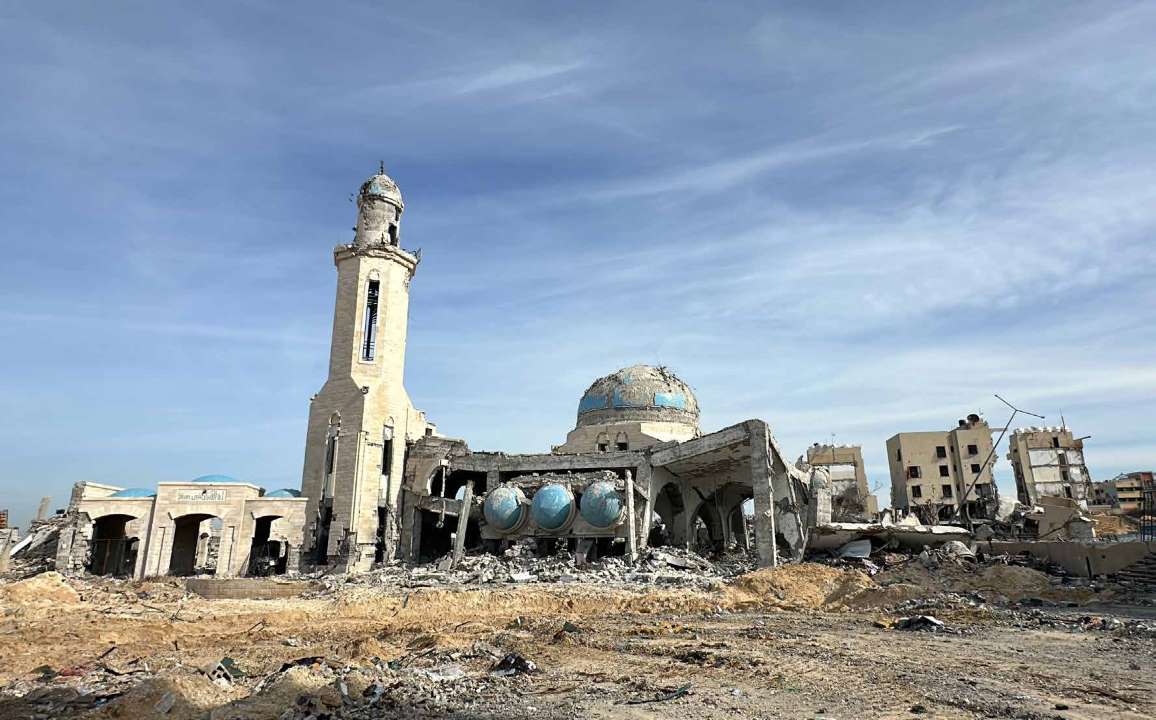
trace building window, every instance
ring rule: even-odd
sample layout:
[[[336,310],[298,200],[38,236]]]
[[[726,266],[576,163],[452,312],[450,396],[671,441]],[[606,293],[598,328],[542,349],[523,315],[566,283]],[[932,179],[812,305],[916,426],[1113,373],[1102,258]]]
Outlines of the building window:
[[[629,446],[628,442],[628,438],[625,432],[619,432],[616,437],[616,449],[619,451],[627,451]]]
[[[1070,482],[1070,474],[1068,470],[1061,470],[1061,476],[1064,483]]]
[[[975,444],[969,444],[967,447],[967,451],[970,456],[978,455],[978,446]]]
[[[937,458],[946,458],[947,454],[946,447],[944,446],[936,446],[936,454]]]
[[[393,428],[387,425],[383,427],[383,441],[381,473],[382,476],[389,476],[392,468],[393,448]]]
[[[953,485],[942,485],[941,488],[942,493],[942,497],[947,498],[953,498]]]
[[[370,280],[368,284],[363,334],[362,361],[374,361],[378,320],[378,315],[380,284],[378,280]]]
[[[981,465],[973,463],[971,466],[971,472],[976,475],[980,474],[981,470]]]
[[[1070,499],[1074,498],[1073,497],[1071,485],[1065,485],[1064,490],[1065,496]]]
[[[628,442],[616,442],[616,449],[620,451],[628,451]]]
[[[608,452],[609,448],[609,436],[605,433],[600,433],[596,439],[596,447],[598,452]]]
[[[911,496],[914,500],[922,497],[922,491],[920,485],[912,485],[911,488]]]
[[[896,455],[896,460],[899,462],[903,461],[902,460],[902,455],[901,448],[897,448]]]
[[[1052,440],[1052,447],[1055,448],[1059,448],[1060,444],[1059,437],[1053,437]]]
[[[907,474],[908,478],[917,479],[921,477],[921,470],[919,466],[909,466],[907,470]]]
[[[939,477],[949,477],[950,475],[949,467],[946,465],[939,465]]]

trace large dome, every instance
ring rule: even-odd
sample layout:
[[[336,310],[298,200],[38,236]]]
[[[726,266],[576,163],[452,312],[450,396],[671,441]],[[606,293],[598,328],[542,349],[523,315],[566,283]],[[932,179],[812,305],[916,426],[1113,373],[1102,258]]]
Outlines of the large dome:
[[[387,175],[382,172],[367,179],[362,185],[359,193],[362,200],[373,197],[385,199],[400,208],[404,206],[400,190],[396,182]]]
[[[598,379],[584,393],[579,403],[577,421],[578,427],[621,421],[675,422],[698,427],[699,409],[695,396],[688,385],[664,367],[634,365]]]

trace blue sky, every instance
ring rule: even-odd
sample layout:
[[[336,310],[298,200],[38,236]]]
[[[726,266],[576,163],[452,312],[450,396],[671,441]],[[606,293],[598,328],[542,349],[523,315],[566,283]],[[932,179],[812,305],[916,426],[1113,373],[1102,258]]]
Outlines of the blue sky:
[[[308,399],[324,382],[335,279],[330,250],[353,236],[352,194],[381,158],[406,195],[402,245],[424,251],[412,289],[407,382],[412,398],[448,435],[466,438],[474,449],[545,451],[572,427],[578,398],[593,378],[636,362],[667,364],[697,390],[706,431],[756,416],[768,420],[792,457],[816,440],[863,444],[871,481],[888,497],[884,441],[894,432],[946,428],[972,410],[1004,422],[995,392],[1086,435],[1094,478],[1156,465],[1156,283],[1156,6],[1145,3],[681,3],[619,3],[24,3],[0,3],[0,243],[0,501],[23,526],[42,494],[63,507],[72,482],[86,480],[133,486],[221,471],[271,488],[298,486]],[[1001,457],[996,474],[1008,491],[1009,464]]]

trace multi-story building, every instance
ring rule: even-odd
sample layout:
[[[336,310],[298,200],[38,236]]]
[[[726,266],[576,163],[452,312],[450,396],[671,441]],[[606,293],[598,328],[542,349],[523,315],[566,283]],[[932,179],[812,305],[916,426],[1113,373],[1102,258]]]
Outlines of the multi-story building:
[[[1090,484],[1089,491],[1089,505],[1094,506],[1109,507],[1114,504],[1110,495],[1109,488],[1113,483],[1113,481],[1095,481]]]
[[[1138,514],[1142,508],[1144,491],[1156,487],[1153,471],[1139,471],[1137,472],[1123,473],[1105,484],[1106,493],[1109,504],[1127,514]]]
[[[904,432],[891,437],[886,443],[892,487],[891,494],[894,509],[915,512],[926,522],[943,521],[956,517],[973,518],[989,516],[998,502],[998,495],[992,479],[993,456],[991,430],[987,422],[974,413],[959,421],[958,426],[946,431]]]
[[[806,459],[808,464],[818,467],[826,467],[830,474],[832,495],[832,520],[837,521],[855,521],[872,519],[878,512],[878,503],[876,497],[870,493],[865,471],[861,445],[836,445],[815,443],[808,449]]]
[[[1075,500],[1082,510],[1087,510],[1090,491],[1090,477],[1085,464],[1083,448],[1083,438],[1076,438],[1067,427],[1032,427],[1017,429],[1011,435],[1009,452],[1007,456],[1012,465],[1019,502],[1029,505],[1036,505],[1039,496],[1064,497]]]

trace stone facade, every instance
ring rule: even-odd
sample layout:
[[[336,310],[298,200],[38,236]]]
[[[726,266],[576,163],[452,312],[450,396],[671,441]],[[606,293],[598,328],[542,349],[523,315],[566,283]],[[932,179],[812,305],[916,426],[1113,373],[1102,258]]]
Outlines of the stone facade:
[[[369,569],[375,560],[394,555],[398,531],[398,504],[407,446],[434,429],[413,407],[403,383],[407,331],[409,286],[420,257],[399,247],[399,222],[404,205],[395,183],[382,173],[364,182],[359,193],[356,235],[352,243],[334,249],[337,283],[328,379],[310,405],[301,489],[307,499],[306,562],[311,565],[329,565],[339,569],[362,571]]]
[[[61,531],[57,553],[57,568],[63,572],[123,575],[139,578],[175,574],[187,575],[207,571],[225,578],[250,574],[253,550],[269,540],[279,544],[282,572],[296,570],[302,541],[306,499],[292,496],[266,497],[260,487],[221,476],[207,476],[215,479],[159,483],[156,493],[92,483],[77,483],[68,512],[73,521]]]

